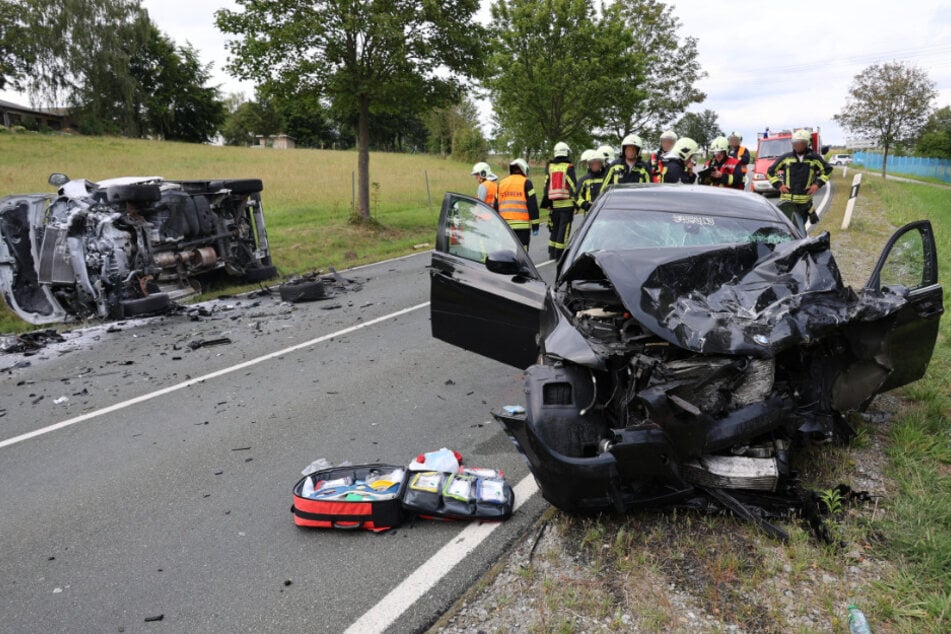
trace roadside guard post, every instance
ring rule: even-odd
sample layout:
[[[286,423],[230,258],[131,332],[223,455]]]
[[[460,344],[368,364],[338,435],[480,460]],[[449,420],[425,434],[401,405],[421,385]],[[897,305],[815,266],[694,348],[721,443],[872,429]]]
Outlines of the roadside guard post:
[[[848,229],[851,219],[862,178],[862,174],[858,173],[853,177],[852,186],[849,199],[846,208],[845,213],[841,227],[842,231]]]

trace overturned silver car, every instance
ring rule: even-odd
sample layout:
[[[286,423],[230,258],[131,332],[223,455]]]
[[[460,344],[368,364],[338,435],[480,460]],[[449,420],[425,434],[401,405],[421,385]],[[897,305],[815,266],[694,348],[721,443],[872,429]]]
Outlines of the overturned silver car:
[[[597,511],[678,502],[699,497],[753,518],[746,508],[780,498],[794,480],[790,456],[816,438],[851,435],[845,414],[865,408],[877,394],[920,379],[929,364],[943,309],[932,226],[925,219],[900,228],[886,245],[864,288],[854,290],[844,284],[831,251],[829,235],[804,236],[773,206],[753,194],[690,186],[637,185],[604,191],[559,262],[554,285],[546,285],[514,235],[495,211],[466,196],[446,194],[431,269],[431,316],[434,337],[525,370],[525,412],[500,412],[495,415],[526,457],[545,498],[565,511]]]
[[[0,289],[7,304],[24,320],[35,325],[90,318],[113,319],[167,311],[175,299],[201,291],[200,275],[219,270],[248,281],[260,281],[277,276],[269,250],[260,193],[264,187],[258,179],[172,181],[157,177],[125,177],[99,181],[71,180],[63,174],[51,174],[49,181],[58,192],[6,196],[0,200]]]

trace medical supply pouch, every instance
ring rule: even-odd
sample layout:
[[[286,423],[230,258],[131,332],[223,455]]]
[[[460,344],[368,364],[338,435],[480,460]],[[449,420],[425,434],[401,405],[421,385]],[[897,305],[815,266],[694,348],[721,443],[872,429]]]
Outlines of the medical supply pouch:
[[[501,475],[493,473],[480,476],[477,469],[469,472],[451,473],[432,471],[412,472],[407,480],[403,496],[403,508],[425,519],[486,520],[505,520],[512,514],[514,503],[514,491]]]
[[[294,503],[291,508],[295,524],[302,527],[331,528],[351,530],[363,529],[377,532],[381,532],[400,525],[404,517],[401,498],[405,487],[407,469],[403,466],[382,464],[339,467],[318,471],[301,479],[293,488]]]

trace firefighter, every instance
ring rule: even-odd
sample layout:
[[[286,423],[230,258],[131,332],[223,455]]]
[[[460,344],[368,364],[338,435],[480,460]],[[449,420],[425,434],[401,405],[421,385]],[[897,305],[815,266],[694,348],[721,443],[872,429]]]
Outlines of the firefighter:
[[[660,137],[660,147],[650,156],[650,164],[651,182],[657,183],[662,182],[662,166],[665,155],[671,151],[678,138],[676,133],[671,130],[665,130]]]
[[[741,165],[736,158],[729,156],[729,143],[726,137],[721,136],[715,138],[711,143],[710,147],[713,157],[705,163],[704,169],[700,173],[700,184],[722,187],[727,187],[742,190],[745,184],[743,178]]]
[[[491,170],[490,166],[485,162],[478,162],[473,167],[471,172],[479,184],[477,192],[477,199],[489,205],[494,207],[498,189],[498,178]]]
[[[550,234],[548,250],[550,258],[557,260],[563,252],[569,239],[571,226],[575,210],[575,201],[577,197],[577,181],[574,168],[569,159],[570,149],[566,143],[560,142],[554,146],[553,158],[547,165],[541,208],[549,210],[549,225]]]
[[[699,149],[697,143],[689,137],[682,137],[676,141],[671,150],[662,157],[661,182],[666,183],[682,183],[689,184],[695,182],[696,176],[692,170],[695,165],[694,158]]]
[[[508,223],[527,251],[531,236],[537,236],[539,231],[539,212],[533,184],[528,178],[529,167],[524,159],[519,158],[512,161],[509,166],[510,175],[500,181],[495,206],[501,217]]]
[[[597,148],[596,152],[604,156],[604,160],[603,165],[605,169],[612,164],[616,158],[615,148],[610,145],[605,144]]]
[[[813,209],[812,197],[818,189],[827,183],[833,170],[820,154],[810,148],[811,137],[807,130],[796,130],[792,136],[792,151],[780,156],[767,170],[767,175],[773,187],[780,192],[780,202],[779,207],[802,232],[806,233],[805,225],[807,216],[815,225],[820,219]]]
[[[587,163],[587,172],[579,179],[578,186],[577,207],[586,213],[594,203],[601,190],[605,175],[605,155],[598,150],[587,150],[582,154],[581,161]]]
[[[642,139],[637,134],[630,134],[622,140],[622,155],[608,167],[604,180],[603,187],[621,183],[650,183],[649,167],[639,158],[642,145]]]
[[[742,171],[744,185],[745,185],[748,167],[751,158],[749,150],[744,146],[741,145],[742,137],[737,131],[732,131],[728,137],[729,149],[728,154],[739,161]]]

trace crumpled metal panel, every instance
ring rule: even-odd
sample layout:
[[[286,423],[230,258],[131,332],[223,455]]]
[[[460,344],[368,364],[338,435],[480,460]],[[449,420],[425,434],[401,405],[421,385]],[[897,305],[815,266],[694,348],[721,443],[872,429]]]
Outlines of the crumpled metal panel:
[[[601,273],[611,282],[624,305],[642,325],[656,335],[687,350],[708,354],[737,354],[768,358],[787,348],[817,339],[852,321],[871,321],[894,313],[907,302],[898,295],[865,291],[859,296],[845,286],[831,252],[828,232],[819,236],[775,245],[759,242],[724,247],[656,248],[620,251],[597,251],[579,256],[562,280],[593,279]]]

